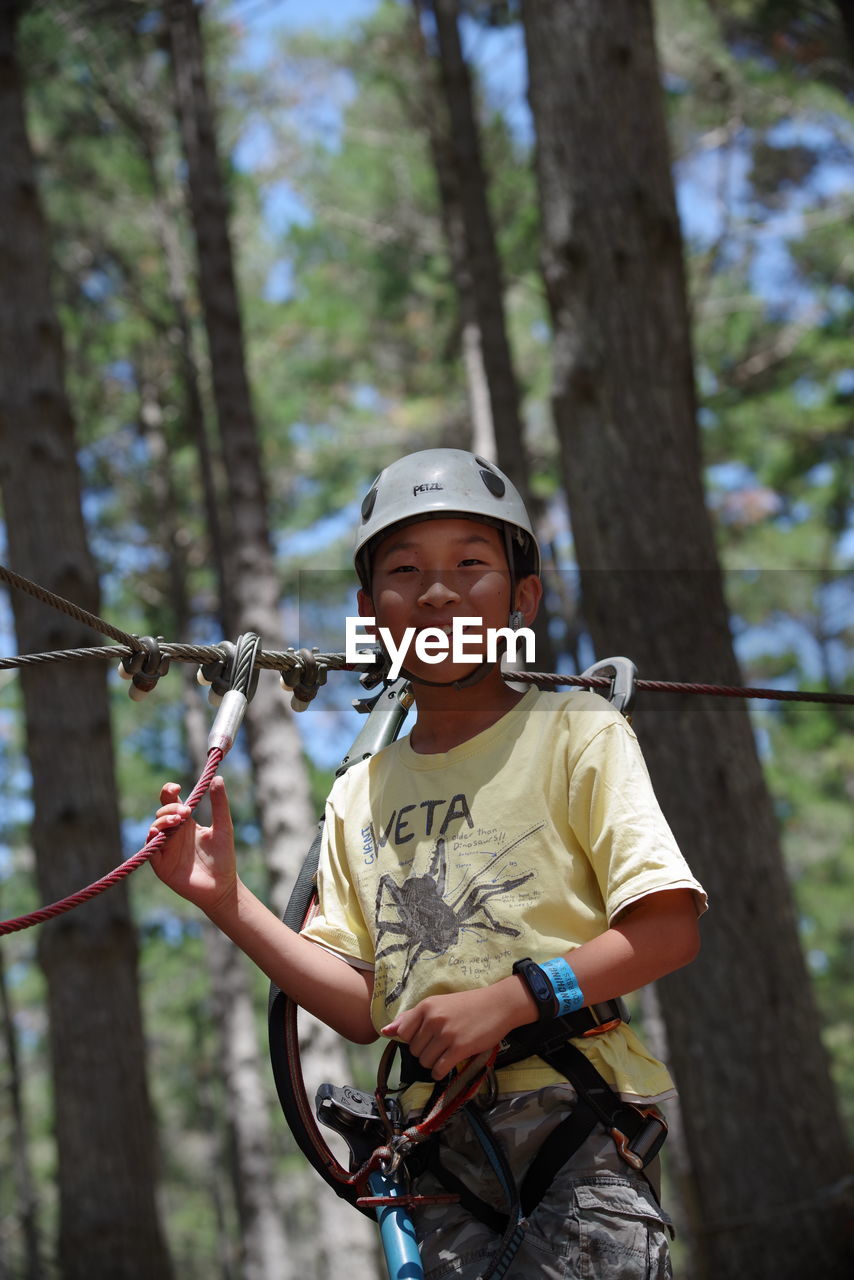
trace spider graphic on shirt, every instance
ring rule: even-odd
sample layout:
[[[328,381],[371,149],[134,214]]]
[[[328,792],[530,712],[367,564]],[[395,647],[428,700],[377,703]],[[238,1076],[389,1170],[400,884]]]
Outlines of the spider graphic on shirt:
[[[492,899],[510,893],[533,878],[534,872],[530,871],[500,882],[483,883],[482,877],[494,872],[495,863],[542,828],[542,822],[526,832],[505,849],[491,856],[493,861],[463,882],[459,889],[446,889],[447,867],[446,840],[438,837],[426,874],[408,876],[399,884],[390,872],[381,875],[377,888],[375,917],[378,925],[375,954],[377,960],[401,951],[406,953],[402,972],[395,986],[385,997],[385,1005],[393,1003],[402,992],[414,966],[425,953],[443,954],[455,944],[463,930],[480,930],[512,937],[518,937],[521,930],[497,921],[488,904]]]

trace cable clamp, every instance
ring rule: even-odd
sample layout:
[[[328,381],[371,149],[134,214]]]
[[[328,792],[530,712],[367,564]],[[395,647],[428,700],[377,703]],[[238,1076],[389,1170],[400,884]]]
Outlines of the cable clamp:
[[[316,696],[318,691],[327,681],[328,669],[324,661],[318,659],[319,650],[303,648],[297,651],[289,648],[287,652],[294,658],[294,665],[280,674],[280,683],[283,689],[291,692],[291,707],[296,712],[303,712]]]
[[[132,683],[128,691],[130,698],[135,701],[140,701],[156,688],[158,680],[168,672],[170,665],[170,658],[161,653],[160,646],[165,637],[133,636],[144,647],[122,658],[118,669],[119,675]]]
[[[231,682],[226,678],[226,674],[233,661],[236,648],[233,642],[223,641],[217,647],[220,657],[202,665],[198,669],[196,677],[197,683],[203,687],[209,687],[208,700],[212,706],[218,706],[225,694],[231,687]]]

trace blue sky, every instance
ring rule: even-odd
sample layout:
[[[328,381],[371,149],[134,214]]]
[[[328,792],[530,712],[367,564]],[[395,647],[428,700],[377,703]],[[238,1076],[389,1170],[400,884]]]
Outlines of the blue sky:
[[[252,37],[262,43],[270,31],[294,30],[336,31],[370,15],[377,8],[377,0],[228,0],[224,12],[233,20],[239,22]]]

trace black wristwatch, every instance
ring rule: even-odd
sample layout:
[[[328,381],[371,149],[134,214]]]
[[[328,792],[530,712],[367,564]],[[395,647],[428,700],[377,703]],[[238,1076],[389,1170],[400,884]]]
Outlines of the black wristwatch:
[[[524,958],[513,963],[512,972],[522,978],[536,1003],[540,1021],[553,1019],[557,1015],[558,1003],[551,983],[547,975],[539,965],[529,958]]]

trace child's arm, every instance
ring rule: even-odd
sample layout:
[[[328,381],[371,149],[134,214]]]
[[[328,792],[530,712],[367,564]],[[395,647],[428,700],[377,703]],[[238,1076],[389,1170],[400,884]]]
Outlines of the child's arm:
[[[565,954],[575,974],[586,1004],[596,1004],[634,990],[692,961],[699,948],[696,905],[692,891],[679,889],[652,893],[627,910],[612,927],[596,938]],[[537,1010],[532,997],[520,976],[514,974],[485,988],[426,998],[383,1029],[383,1034],[403,1039],[419,1060],[438,1080],[464,1058],[491,1048],[515,1028],[537,1020]]]
[[[369,1043],[377,1037],[369,1015],[373,977],[370,972],[359,970],[294,932],[273,914],[241,882],[237,872],[231,816],[223,779],[216,777],[210,787],[212,826],[203,828],[190,820],[178,825],[189,810],[178,799],[180,787],[172,782],[162,787],[161,802],[152,830],[174,831],[164,848],[150,860],[157,875],[173,890],[199,907],[282,991],[342,1035],[358,1043]]]

